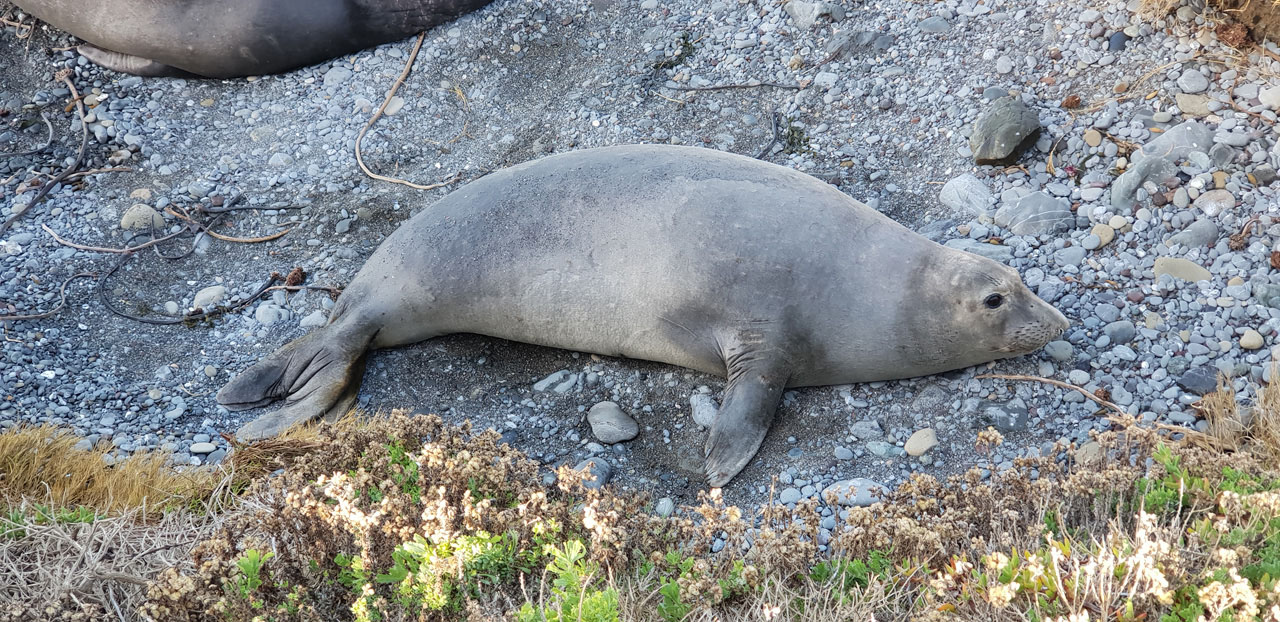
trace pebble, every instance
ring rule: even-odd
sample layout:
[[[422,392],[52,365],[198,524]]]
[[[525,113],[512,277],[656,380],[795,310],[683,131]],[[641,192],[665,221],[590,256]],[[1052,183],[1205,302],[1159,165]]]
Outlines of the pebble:
[[[1210,272],[1201,266],[1187,259],[1168,257],[1159,257],[1155,260],[1154,267],[1155,275],[1158,279],[1161,275],[1168,275],[1180,280],[1194,282],[1210,280],[1211,276]]]
[[[190,446],[190,453],[195,454],[207,454],[216,450],[218,448],[213,443],[207,442],[200,442],[194,443]]]
[[[587,418],[592,430],[593,435],[602,443],[611,444],[633,440],[639,434],[639,426],[634,419],[622,411],[616,403],[606,400],[591,407]]]
[[[1179,245],[1191,248],[1195,248],[1213,245],[1217,241],[1219,234],[1218,226],[1210,219],[1201,219],[1192,223],[1185,229],[1169,237],[1165,243],[1169,245]]]
[[[1103,247],[1109,244],[1114,240],[1116,233],[1116,229],[1110,225],[1100,223],[1093,226],[1090,230],[1090,234],[1096,236],[1098,240],[1098,248]]]
[[[1247,350],[1256,350],[1262,348],[1264,344],[1264,338],[1259,332],[1253,329],[1247,329],[1239,339],[1239,344],[1242,349]]]
[[[925,428],[912,434],[904,445],[904,449],[908,455],[915,457],[920,456],[938,444],[938,442],[935,431],[931,428]]]
[[[541,380],[535,383],[532,387],[534,391],[541,392],[546,391],[554,385],[563,382],[569,375],[568,371],[561,370],[553,373]]]
[[[930,33],[941,33],[950,30],[951,24],[945,18],[938,16],[934,16],[925,19],[919,22],[918,26],[923,32]]]
[[[669,497],[662,497],[657,503],[655,507],[655,513],[659,516],[665,518],[670,516],[674,513],[675,507],[674,501]]]
[[[1235,199],[1229,191],[1216,189],[1205,192],[1193,201],[1192,205],[1196,208],[1201,210],[1206,216],[1213,217],[1235,206]]]
[[[126,210],[121,218],[120,227],[126,230],[146,230],[154,226],[158,231],[165,226],[164,219],[156,210],[145,204],[135,204]]]
[[[576,464],[572,469],[576,471],[582,471],[585,469],[589,471],[589,476],[585,478],[583,483],[585,488],[590,489],[599,489],[608,484],[613,475],[613,468],[611,464],[603,459],[598,457],[590,457]]]
[[[972,174],[965,173],[950,180],[943,186],[939,194],[939,202],[957,212],[970,216],[980,216],[987,213],[992,200],[992,193],[984,183]]]
[[[192,306],[197,308],[206,309],[212,308],[220,303],[225,299],[227,291],[225,286],[215,285],[200,289],[193,297]]]
[[[327,319],[322,310],[316,310],[306,316],[299,322],[299,326],[303,328],[314,328],[323,326],[327,323]]]
[[[1086,144],[1091,147],[1098,147],[1102,141],[1102,136],[1100,132],[1092,128],[1085,131],[1083,135],[1083,139]]]
[[[1024,104],[1020,97],[1010,96],[993,101],[975,122],[969,143],[976,164],[993,164],[1005,162],[1015,158],[1028,141],[1039,133],[1041,127],[1038,115]]]
[[[1177,81],[1177,85],[1184,93],[1193,94],[1205,91],[1209,87],[1209,82],[1205,75],[1199,71],[1194,69],[1185,69]]]
[[[693,393],[690,398],[691,414],[696,424],[705,429],[711,428],[718,413],[718,407],[713,397],[703,393]]]
[[[1017,235],[1037,235],[1051,233],[1070,227],[1074,221],[1074,216],[1065,202],[1042,191],[1028,193],[1012,205],[1006,204],[997,211],[994,216],[995,222]]]

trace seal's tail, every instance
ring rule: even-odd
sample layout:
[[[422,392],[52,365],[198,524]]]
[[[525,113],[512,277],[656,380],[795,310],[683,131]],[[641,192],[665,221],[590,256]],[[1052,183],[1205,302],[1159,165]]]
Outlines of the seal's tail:
[[[231,410],[242,410],[262,406],[282,398],[287,401],[284,406],[247,424],[237,431],[237,437],[244,441],[278,435],[295,424],[325,417],[338,417],[345,413],[354,403],[364,372],[368,348],[372,335],[362,335],[357,331],[345,330],[338,323],[331,323],[288,344],[235,377],[217,393],[216,401]]]

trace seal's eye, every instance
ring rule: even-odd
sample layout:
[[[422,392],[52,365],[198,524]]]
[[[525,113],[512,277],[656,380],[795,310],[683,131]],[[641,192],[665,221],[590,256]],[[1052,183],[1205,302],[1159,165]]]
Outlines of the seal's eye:
[[[984,305],[990,309],[995,309],[1000,307],[1004,301],[1004,297],[999,294],[991,294],[984,299]]]

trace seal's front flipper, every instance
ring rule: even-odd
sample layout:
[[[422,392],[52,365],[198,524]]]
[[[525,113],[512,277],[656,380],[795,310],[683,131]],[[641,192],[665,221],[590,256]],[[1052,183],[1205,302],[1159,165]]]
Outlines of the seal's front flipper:
[[[763,441],[773,419],[783,391],[789,378],[789,371],[782,361],[757,353],[729,357],[729,382],[720,408],[712,427],[706,450],[706,473],[711,487],[721,487],[728,483],[755,455]]]
[[[179,77],[183,78],[198,77],[189,72],[148,59],[103,49],[89,44],[83,44],[77,47],[78,52],[96,64],[119,72],[148,77]]]
[[[295,424],[323,417],[342,415],[354,403],[364,372],[368,346],[372,336],[354,331],[343,331],[333,323],[293,341],[235,377],[217,393],[217,401],[230,410],[243,410],[265,405],[280,398],[286,398],[285,406],[245,425],[236,434],[242,440],[253,440],[277,435]]]

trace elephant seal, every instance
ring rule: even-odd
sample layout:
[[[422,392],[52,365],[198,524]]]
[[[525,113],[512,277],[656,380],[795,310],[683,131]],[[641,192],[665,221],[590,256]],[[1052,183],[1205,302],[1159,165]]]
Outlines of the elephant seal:
[[[369,350],[407,344],[450,333],[473,333],[565,349],[664,362],[729,378],[705,451],[709,484],[721,487],[745,466],[761,445],[785,387],[877,381],[933,374],[1034,351],[1064,332],[1066,317],[1030,292],[1013,269],[988,259],[935,244],[819,180],[783,166],[709,149],[675,146],[627,145],[568,152],[517,165],[467,184],[405,222],[381,244],[340,296],[326,325],[292,342],[231,380],[216,396],[221,404],[238,411],[285,397],[286,406],[247,424],[237,432],[244,440],[277,434],[296,422],[343,414],[354,401]]]
[[[189,76],[227,78],[283,72],[413,35],[488,4],[489,0],[13,0],[22,10],[89,43],[78,50],[95,63],[120,72],[146,76]]]

